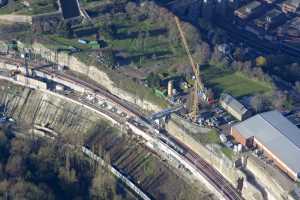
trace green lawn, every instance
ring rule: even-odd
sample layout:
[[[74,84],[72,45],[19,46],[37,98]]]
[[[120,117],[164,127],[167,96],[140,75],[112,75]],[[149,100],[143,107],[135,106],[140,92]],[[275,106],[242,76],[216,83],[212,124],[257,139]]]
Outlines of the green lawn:
[[[218,95],[219,95],[223,92],[225,92],[229,93],[234,96],[239,98],[240,97],[257,93],[262,93],[271,91],[272,89],[271,85],[268,83],[256,80],[253,80],[238,72],[232,72],[228,70],[224,69],[220,67],[209,66],[205,66],[202,70],[201,69],[202,75],[208,87],[212,87],[217,94]]]
[[[221,142],[219,136],[218,132],[215,130],[210,130],[212,131],[208,132],[207,137],[207,143],[212,143],[217,144]]]
[[[222,147],[221,150],[225,156],[226,156],[230,159],[234,158],[233,157],[233,151],[227,147]]]
[[[3,6],[5,7],[0,8],[0,14],[9,14],[13,13],[17,14],[34,15],[41,14],[45,13],[52,12],[56,11],[57,9],[55,6],[55,0],[31,0],[30,3],[30,7],[26,7],[21,1],[14,0],[10,0],[8,4],[9,5]]]
[[[72,47],[70,46],[80,49],[85,50],[92,49],[87,45],[79,43],[77,38],[70,39],[57,35],[49,35],[46,37],[51,40],[51,44],[56,45],[58,46],[56,47]]]

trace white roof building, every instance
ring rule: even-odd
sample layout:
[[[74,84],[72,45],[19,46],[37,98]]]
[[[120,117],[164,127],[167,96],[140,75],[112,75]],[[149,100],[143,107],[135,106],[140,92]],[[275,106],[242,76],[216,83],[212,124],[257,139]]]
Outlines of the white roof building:
[[[284,171],[295,180],[300,177],[300,129],[286,118],[278,111],[272,111],[259,114],[240,123],[232,127],[231,134],[241,143],[249,144],[246,140],[251,140],[251,144],[260,148],[263,149],[266,154],[274,160],[278,167]]]

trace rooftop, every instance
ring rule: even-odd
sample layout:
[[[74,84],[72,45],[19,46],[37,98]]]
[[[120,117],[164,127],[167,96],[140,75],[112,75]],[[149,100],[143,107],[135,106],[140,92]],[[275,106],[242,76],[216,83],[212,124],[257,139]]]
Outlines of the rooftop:
[[[247,138],[254,137],[260,142],[291,169],[299,174],[300,170],[300,129],[291,122],[277,111],[264,112],[266,113],[259,114],[234,126],[234,128],[238,130],[240,134]]]
[[[292,6],[299,7],[300,3],[300,0],[286,0],[286,1],[282,3],[287,4],[288,4]]]
[[[246,107],[233,97],[231,95],[224,93],[223,93],[220,98],[220,101],[222,101],[226,103],[227,105],[237,112],[241,114],[245,114],[248,111]]]
[[[261,6],[261,3],[258,1],[253,1],[249,3],[242,7],[238,9],[241,13],[248,13],[248,14],[252,12],[257,8]]]
[[[68,19],[73,18],[80,16],[80,6],[78,0],[59,0],[59,4],[61,8],[64,19]]]

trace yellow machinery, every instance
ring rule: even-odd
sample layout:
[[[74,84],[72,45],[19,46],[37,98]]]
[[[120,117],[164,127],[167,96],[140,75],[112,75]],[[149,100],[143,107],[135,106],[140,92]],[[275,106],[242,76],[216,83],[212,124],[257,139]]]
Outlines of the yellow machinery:
[[[200,70],[198,65],[196,64],[195,63],[188,47],[187,41],[184,34],[183,30],[182,30],[179,18],[175,16],[175,18],[176,24],[180,33],[181,38],[182,42],[187,54],[195,76],[194,90],[192,102],[192,112],[190,113],[191,117],[191,118],[194,122],[197,120],[197,116],[199,111],[199,100],[198,95],[202,92],[204,91],[204,86],[200,76]]]

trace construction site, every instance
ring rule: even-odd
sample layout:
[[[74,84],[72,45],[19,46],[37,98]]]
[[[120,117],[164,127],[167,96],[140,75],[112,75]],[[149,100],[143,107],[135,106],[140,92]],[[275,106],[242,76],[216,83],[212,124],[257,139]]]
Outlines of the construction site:
[[[39,115],[46,117],[38,125],[59,133],[68,132],[67,126],[72,127],[75,121],[82,121],[81,117],[86,116],[84,109],[87,109],[107,120],[111,126],[119,130],[122,134],[115,134],[113,129],[96,126],[96,122],[89,122],[81,127],[80,123],[75,129],[80,132],[86,132],[89,123],[93,127],[91,133],[80,137],[80,145],[87,149],[88,155],[95,160],[104,160],[126,184],[138,189],[136,193],[143,199],[220,199],[233,200],[274,198],[272,193],[277,186],[263,190],[264,185],[260,182],[249,180],[244,160],[248,158],[247,154],[254,154],[255,149],[250,149],[230,134],[231,127],[248,119],[256,112],[245,99],[258,94],[271,93],[274,88],[270,83],[250,78],[220,64],[213,64],[213,60],[204,61],[203,52],[195,47],[194,43],[204,43],[196,29],[167,10],[151,2],[135,4],[126,1],[122,2],[84,3],[80,1],[72,1],[72,12],[66,8],[69,4],[62,0],[57,2],[57,10],[32,16],[32,24],[23,23],[17,31],[14,24],[4,24],[8,29],[0,31],[3,35],[0,59],[0,79],[32,89],[26,94],[18,93],[27,97],[20,101],[15,95],[3,97],[1,102],[7,110],[3,114],[3,122],[10,119],[20,122],[33,114],[18,107],[28,104],[32,91],[41,91],[64,99],[78,105],[71,111],[78,116],[62,117],[63,125],[52,124],[51,120],[58,121],[56,110]],[[224,165],[213,164],[225,160],[237,171],[234,175],[222,174]],[[208,152],[216,153],[216,161],[203,153],[202,157],[195,141]],[[172,122],[184,132],[183,136],[168,126]],[[291,186],[291,190],[284,196],[289,198],[297,183],[288,181]],[[160,17],[164,23],[156,24],[155,17]],[[226,51],[220,47],[215,54]],[[35,115],[41,108],[33,108]],[[39,34],[29,36],[33,30]],[[190,142],[186,143],[184,133]],[[152,12],[157,8],[158,12]]]

